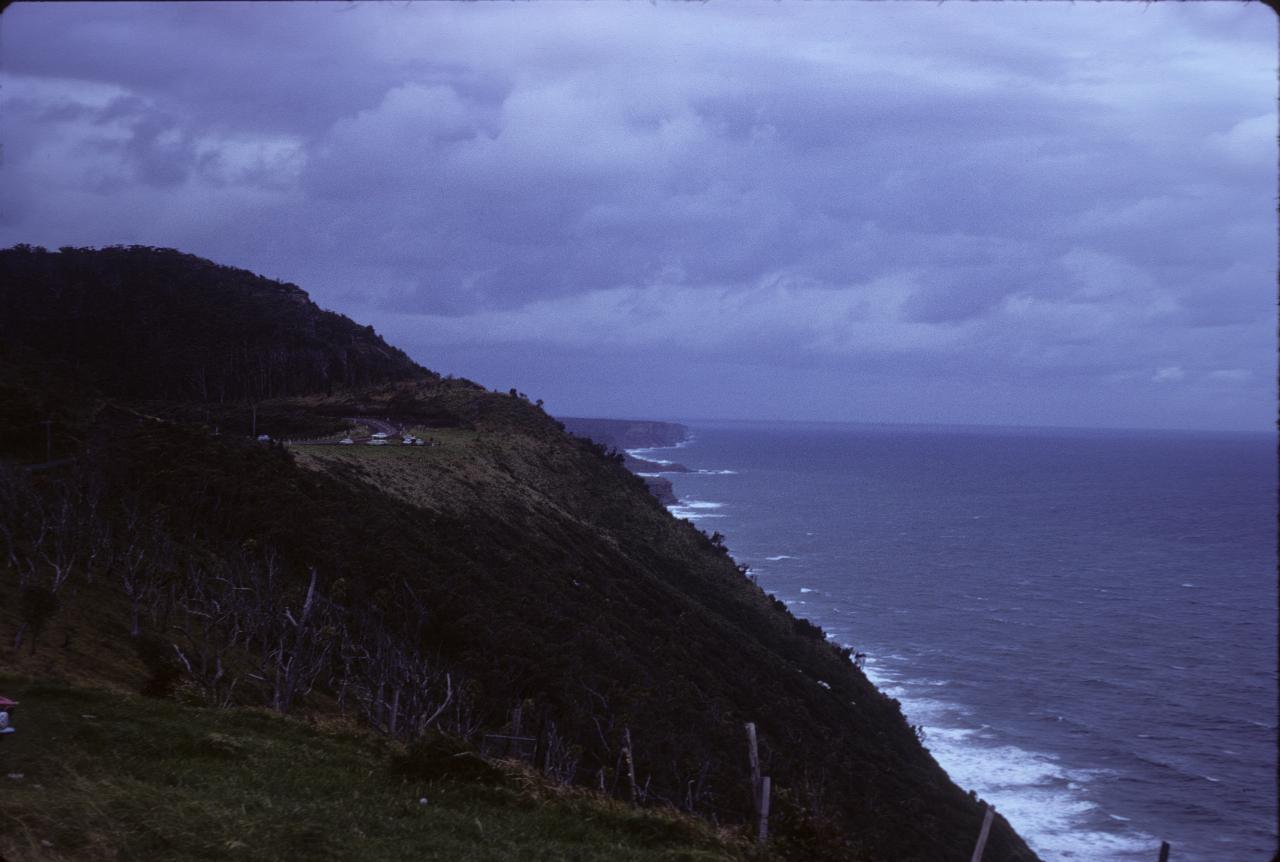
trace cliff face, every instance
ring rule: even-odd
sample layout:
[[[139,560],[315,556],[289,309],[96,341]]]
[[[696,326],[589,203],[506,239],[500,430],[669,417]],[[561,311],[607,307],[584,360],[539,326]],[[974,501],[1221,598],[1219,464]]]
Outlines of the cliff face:
[[[658,476],[643,476],[646,488],[662,505],[676,505],[679,501],[675,494],[672,482],[664,477]]]
[[[0,594],[20,597],[0,606],[0,665],[30,674],[57,672],[161,692],[176,685],[215,704],[232,699],[293,713],[342,711],[406,742],[433,728],[478,741],[488,732],[532,737],[540,770],[629,798],[629,759],[634,765],[638,798],[731,823],[750,822],[752,806],[742,724],[757,723],[764,771],[774,782],[773,854],[794,859],[967,860],[981,819],[980,805],[953,785],[920,744],[895,702],[881,695],[816,626],[795,617],[746,577],[722,546],[666,511],[603,445],[569,436],[533,403],[406,367],[392,351],[385,382],[331,392],[323,375],[295,380],[307,392],[265,402],[255,412],[258,430],[280,437],[282,428],[341,428],[360,417],[418,431],[438,446],[258,445],[239,424],[215,429],[203,402],[155,400],[169,384],[146,389],[142,406],[131,388],[106,389],[113,376],[68,370],[54,393],[0,388],[0,418],[7,393],[60,400],[53,433],[69,465],[33,473],[7,467],[0,503],[9,562],[0,569]],[[150,344],[154,319],[136,303],[93,326],[93,315],[71,314],[87,342]],[[245,309],[244,330],[293,332],[313,317],[308,302],[285,290],[269,326]],[[27,279],[24,319],[54,322],[67,294],[54,279]],[[672,445],[680,425],[629,422],[613,429],[612,446]],[[986,862],[1035,859],[998,817]],[[50,362],[31,339],[9,367]],[[198,329],[197,321],[172,319],[179,332]],[[36,652],[12,648],[19,630]],[[362,349],[381,355],[378,342],[362,338]],[[40,461],[11,448],[0,457]],[[306,685],[284,685],[304,667]],[[323,356],[350,343],[318,344]],[[233,285],[257,278],[234,270]],[[89,281],[70,293],[93,295]],[[253,342],[271,355],[271,339]]]

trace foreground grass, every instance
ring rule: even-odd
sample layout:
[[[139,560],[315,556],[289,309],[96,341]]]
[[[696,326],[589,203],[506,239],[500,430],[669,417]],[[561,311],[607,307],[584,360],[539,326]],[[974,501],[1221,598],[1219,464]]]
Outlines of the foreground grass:
[[[0,692],[21,702],[15,733],[0,741],[0,860],[214,859],[495,860],[710,860],[750,858],[750,847],[697,821],[666,811],[642,811],[586,793],[556,789],[514,766],[490,771],[485,781],[420,776],[402,778],[391,768],[400,748],[378,737],[343,726],[315,726],[256,710],[216,711],[61,684],[34,682],[0,676]]]

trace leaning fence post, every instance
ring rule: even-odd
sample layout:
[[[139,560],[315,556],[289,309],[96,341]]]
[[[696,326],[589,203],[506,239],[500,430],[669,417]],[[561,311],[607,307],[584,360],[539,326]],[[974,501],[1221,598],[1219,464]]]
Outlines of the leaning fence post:
[[[994,807],[986,803],[984,816],[979,836],[973,854],[971,858],[971,862],[981,862],[986,842],[988,837],[994,814]]]
[[[1166,841],[1162,841],[1159,853],[1159,858],[1158,862],[1168,862],[1170,853],[1170,844]]]
[[[768,833],[768,819],[770,806],[771,780],[769,776],[764,776],[761,781],[761,792],[759,800],[758,841],[761,845],[767,843]]]

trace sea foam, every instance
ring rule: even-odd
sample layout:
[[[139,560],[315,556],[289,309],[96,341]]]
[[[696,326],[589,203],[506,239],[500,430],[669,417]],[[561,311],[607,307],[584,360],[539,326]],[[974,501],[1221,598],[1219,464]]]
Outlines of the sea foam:
[[[723,504],[715,502],[694,500],[687,500],[667,506],[668,510],[673,516],[693,521],[711,518],[724,518],[722,514],[715,514],[713,510],[721,508]]]
[[[942,699],[912,695],[918,684],[936,686],[937,680],[905,682],[902,671],[888,667],[884,660],[868,659],[863,671],[884,694],[898,699],[909,722],[921,724],[925,732],[925,745],[958,786],[975,791],[999,811],[1046,862],[1146,859],[1159,840],[1126,826],[1128,818],[1103,811],[1088,795],[1089,783],[1103,776],[1104,771],[1072,768],[1062,763],[1058,757],[995,741],[989,725],[969,726],[969,710]]]

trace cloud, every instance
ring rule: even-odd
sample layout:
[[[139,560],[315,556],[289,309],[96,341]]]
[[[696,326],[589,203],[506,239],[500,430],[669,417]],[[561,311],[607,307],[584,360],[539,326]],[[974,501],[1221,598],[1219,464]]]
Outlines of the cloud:
[[[825,388],[854,374],[881,379],[877,405],[951,388],[977,393],[1023,381],[1035,402],[1058,390],[1088,405],[1090,380],[1100,394],[1080,421],[1108,421],[1110,386],[1134,387],[1129,402],[1170,397],[1151,369],[1184,369],[1181,384],[1260,392],[1274,354],[1274,46],[1257,27],[1255,8],[1218,6],[996,7],[915,4],[526,6],[466,4],[60,6],[34,3],[6,11],[7,68],[0,91],[0,243],[171,245],[302,284],[322,302],[393,328],[428,363],[452,355],[531,371],[594,352],[662,379],[674,413],[692,361],[710,376],[752,366],[759,384],[784,399],[783,370],[802,368]],[[1257,422],[1239,398],[1231,421]],[[1204,421],[1224,421],[1206,395]],[[1011,404],[1008,392],[982,403]]]
[[[1248,369],[1236,368],[1234,369],[1220,369],[1209,372],[1208,377],[1214,381],[1226,381],[1233,382],[1248,381],[1252,376],[1252,372]]]
[[[606,289],[533,302],[518,308],[447,317],[431,315],[381,316],[382,328],[409,334],[413,331],[428,331],[439,344],[483,342],[490,344],[547,343],[562,347],[606,351],[641,349],[651,345],[686,355],[720,355],[737,352],[736,344],[780,354],[834,354],[903,353],[944,348],[960,337],[961,329],[903,320],[897,311],[912,288],[907,280],[889,279],[839,287],[802,282],[778,275],[750,287],[664,284]]]
[[[1209,135],[1208,146],[1242,169],[1259,171],[1273,169],[1276,161],[1277,133],[1280,120],[1274,112],[1270,112],[1241,120],[1225,131]]]

